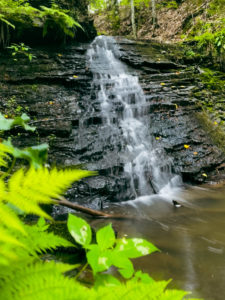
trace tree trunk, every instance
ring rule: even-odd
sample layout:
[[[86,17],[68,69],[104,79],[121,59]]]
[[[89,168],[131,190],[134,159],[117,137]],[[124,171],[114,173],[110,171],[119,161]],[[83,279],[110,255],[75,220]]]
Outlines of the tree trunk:
[[[134,38],[137,39],[136,23],[135,22],[135,11],[134,0],[131,0],[130,4],[131,6],[131,16],[132,30]]]
[[[153,30],[155,30],[156,22],[156,16],[155,1],[157,0],[151,0],[152,2],[152,16]]]

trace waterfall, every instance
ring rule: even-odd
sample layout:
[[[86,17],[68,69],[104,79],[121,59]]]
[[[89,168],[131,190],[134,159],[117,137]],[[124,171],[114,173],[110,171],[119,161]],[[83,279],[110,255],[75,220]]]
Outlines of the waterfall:
[[[100,104],[101,112],[104,117],[106,127],[114,133],[120,131],[122,132],[121,137],[124,148],[118,153],[118,157],[123,161],[124,173],[128,176],[133,194],[136,198],[157,193],[166,193],[174,187],[181,180],[179,176],[172,173],[172,160],[166,154],[163,148],[157,145],[154,139],[150,134],[149,121],[149,117],[146,113],[147,104],[145,95],[139,83],[138,77],[130,73],[126,65],[119,60],[120,52],[115,40],[112,37],[98,36],[91,45],[87,53],[88,59],[88,65],[94,76],[93,83],[97,88],[96,96],[97,100]]]

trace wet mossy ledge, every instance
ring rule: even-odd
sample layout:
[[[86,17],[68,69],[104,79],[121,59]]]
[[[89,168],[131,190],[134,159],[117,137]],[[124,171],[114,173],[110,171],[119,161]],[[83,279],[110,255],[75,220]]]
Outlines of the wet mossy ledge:
[[[196,117],[201,125],[204,129],[204,130],[210,137],[213,143],[225,153],[225,131],[223,127],[219,125],[216,121],[213,122],[211,118],[209,116],[207,112],[203,111],[203,112],[196,113]]]
[[[22,42],[32,46],[36,45],[51,44],[64,44],[69,41],[73,41],[84,42],[92,40],[96,35],[96,31],[91,18],[88,14],[88,4],[86,0],[56,0],[53,5],[51,0],[31,0],[25,3],[21,2],[19,6],[12,0],[7,1],[3,0],[0,4],[1,15],[0,22],[0,29],[1,33],[0,38],[0,48],[4,48],[8,46],[12,43],[18,43]]]
[[[193,91],[193,96],[198,99],[199,103],[202,107],[203,111],[202,113],[197,115],[198,119],[203,126],[205,130],[209,135],[214,143],[225,153],[225,106],[224,102],[225,80],[225,73],[215,70],[207,68],[199,68],[199,72],[198,79],[200,87],[198,91]]]

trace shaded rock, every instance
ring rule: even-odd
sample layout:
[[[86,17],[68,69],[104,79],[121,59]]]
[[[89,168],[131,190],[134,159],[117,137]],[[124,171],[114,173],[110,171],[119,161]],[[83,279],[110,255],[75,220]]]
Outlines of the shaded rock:
[[[71,166],[78,165],[84,168],[99,171],[99,176],[85,179],[70,189],[67,196],[70,200],[99,209],[108,201],[120,201],[136,198],[132,191],[129,179],[124,173],[124,158],[122,154],[125,148],[120,127],[112,129],[105,126],[106,119],[101,114],[101,108],[96,98],[99,88],[95,82],[86,62],[86,51],[89,45],[84,43],[75,43],[61,48],[53,47],[42,47],[33,50],[37,58],[30,63],[22,58],[15,62],[5,53],[1,53],[0,59],[1,109],[4,113],[7,108],[7,103],[11,97],[15,96],[17,104],[24,108],[28,105],[28,113],[33,120],[31,124],[36,126],[38,135],[30,135],[25,133],[20,137],[15,138],[17,145],[29,145],[47,141],[50,145],[49,163],[56,164],[60,166]],[[166,56],[160,52],[160,62],[156,52],[149,43],[141,46],[133,42],[122,40],[119,45],[121,51],[118,55],[128,66],[128,71],[132,74],[137,75],[146,97],[146,104],[139,107],[138,113],[147,125],[152,136],[152,143],[160,143],[167,153],[172,157],[174,165],[174,172],[182,174],[185,182],[201,182],[205,180],[202,176],[203,172],[208,174],[208,178],[215,176],[216,168],[224,164],[225,158],[221,150],[215,146],[201,127],[195,115],[201,108],[198,104],[198,100],[191,95],[194,88],[197,92],[199,88],[193,72],[168,60]],[[115,103],[115,112],[110,116],[112,124],[118,122],[117,113],[122,113],[123,108]],[[131,104],[135,115],[137,108]],[[148,57],[145,47],[150,48]],[[188,149],[183,148],[185,144],[189,145]],[[155,137],[161,137],[157,141]]]

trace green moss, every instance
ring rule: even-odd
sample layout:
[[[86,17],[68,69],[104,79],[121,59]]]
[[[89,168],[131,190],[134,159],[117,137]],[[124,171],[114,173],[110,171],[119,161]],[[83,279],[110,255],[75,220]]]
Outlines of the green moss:
[[[223,126],[223,121],[220,125],[216,122],[211,120],[209,116],[206,112],[201,112],[203,113],[197,113],[196,116],[199,121],[201,125],[204,129],[209,135],[214,143],[225,153],[225,134]]]
[[[214,91],[223,92],[225,88],[225,74],[221,72],[212,70],[207,68],[202,68],[203,72],[200,76],[200,78],[203,84],[209,89]]]

